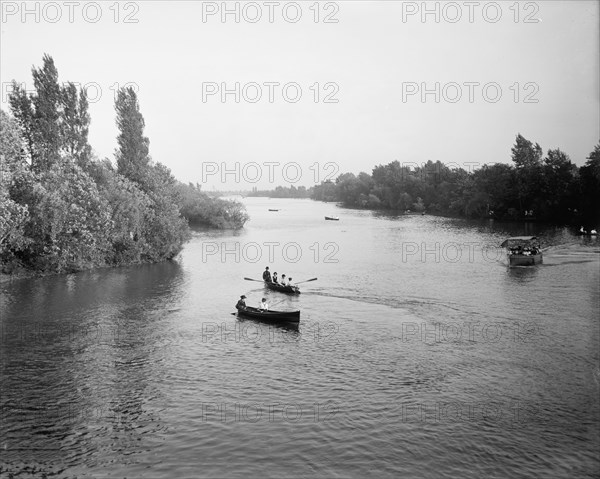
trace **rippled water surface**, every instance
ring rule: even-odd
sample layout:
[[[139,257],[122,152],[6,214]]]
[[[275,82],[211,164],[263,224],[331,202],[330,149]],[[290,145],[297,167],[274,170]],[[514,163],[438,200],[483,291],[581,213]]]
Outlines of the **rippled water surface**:
[[[427,216],[391,216],[308,201],[249,198],[245,200],[252,219],[242,232],[197,231],[177,262],[14,281],[0,285],[0,475],[20,477],[261,477],[596,477],[600,474],[599,347],[599,241],[575,236],[565,229],[528,224],[474,222]],[[242,293],[253,306],[265,295],[276,310],[301,309],[300,327],[287,328],[236,318],[233,306]],[[545,246],[543,265],[509,269],[499,244],[509,235],[539,234]],[[264,265],[297,281],[318,277],[317,281],[304,283],[298,298],[271,292],[244,277],[260,279]],[[340,222],[324,221],[324,215],[339,215]]]

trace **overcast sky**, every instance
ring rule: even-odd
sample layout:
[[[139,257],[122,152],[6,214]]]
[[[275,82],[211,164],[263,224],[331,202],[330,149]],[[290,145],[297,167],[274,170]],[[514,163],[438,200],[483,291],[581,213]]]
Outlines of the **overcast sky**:
[[[599,140],[599,5],[598,1],[464,2],[339,1],[335,2],[203,2],[197,1],[79,2],[25,2],[3,1],[2,6],[0,78],[2,85],[2,109],[9,111],[6,94],[13,79],[32,88],[31,67],[41,65],[44,52],[53,56],[61,81],[73,81],[87,86],[92,121],[89,138],[96,155],[113,159],[117,133],[114,109],[114,88],[130,83],[137,89],[153,159],[167,165],[179,180],[203,183],[206,189],[270,188],[287,182],[307,186],[341,172],[370,172],[374,166],[397,160],[408,165],[438,160],[471,169],[485,163],[510,162],[510,149],[518,132],[545,149],[561,148],[580,166]],[[223,6],[230,10],[223,18]],[[230,171],[223,179],[224,167]]]

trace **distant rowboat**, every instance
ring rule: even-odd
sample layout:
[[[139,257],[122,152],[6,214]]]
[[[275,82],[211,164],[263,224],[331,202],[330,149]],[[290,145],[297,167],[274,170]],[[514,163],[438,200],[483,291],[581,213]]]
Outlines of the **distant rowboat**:
[[[337,217],[331,216],[325,216],[325,220],[338,221],[339,221],[339,217],[335,216]]]
[[[276,212],[280,210],[278,209],[269,209],[268,211]]]

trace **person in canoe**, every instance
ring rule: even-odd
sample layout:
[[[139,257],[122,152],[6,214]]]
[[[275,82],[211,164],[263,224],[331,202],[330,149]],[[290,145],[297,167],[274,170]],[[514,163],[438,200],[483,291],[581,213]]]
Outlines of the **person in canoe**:
[[[245,310],[247,306],[245,301],[246,297],[245,295],[241,295],[241,296],[237,303],[235,307],[236,307],[237,310]]]
[[[271,276],[268,265],[262,275],[263,281],[267,282],[271,282],[272,281]]]
[[[278,281],[277,272],[274,272],[273,274],[272,281],[273,283],[277,283]]]
[[[266,298],[262,298],[261,302],[259,304],[259,309],[263,311],[268,311],[268,304]]]
[[[288,286],[292,286],[292,279],[290,276],[288,279]]]
[[[284,285],[286,284],[286,275],[284,274],[282,274],[281,279],[281,284]]]

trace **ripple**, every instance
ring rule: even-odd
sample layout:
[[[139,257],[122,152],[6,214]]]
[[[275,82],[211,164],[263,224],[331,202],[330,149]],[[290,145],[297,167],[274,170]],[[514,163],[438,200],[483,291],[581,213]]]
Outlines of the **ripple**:
[[[511,270],[476,253],[473,262],[402,260],[402,244],[443,242],[497,244],[511,231],[442,218],[373,217],[369,211],[344,210],[346,234],[307,219],[323,205],[302,202],[289,204],[300,225],[291,232],[275,223],[248,228],[244,233],[196,232],[180,263],[129,268],[3,284],[0,322],[0,475],[64,477],[316,477],[596,477],[598,472],[600,370],[598,366],[598,247],[547,231],[544,238],[558,244],[547,251],[542,268]],[[319,281],[304,285],[301,297],[285,297],[247,283],[242,277],[255,275],[256,265],[231,262],[210,263],[202,260],[202,241],[269,241],[274,237],[284,241],[338,241],[340,262],[331,264],[305,259],[284,266],[297,277],[319,277]],[[252,302],[265,293],[283,309],[302,309],[302,320],[297,328],[282,327],[231,316],[236,297],[244,292]],[[298,218],[305,218],[312,226],[304,231]]]

